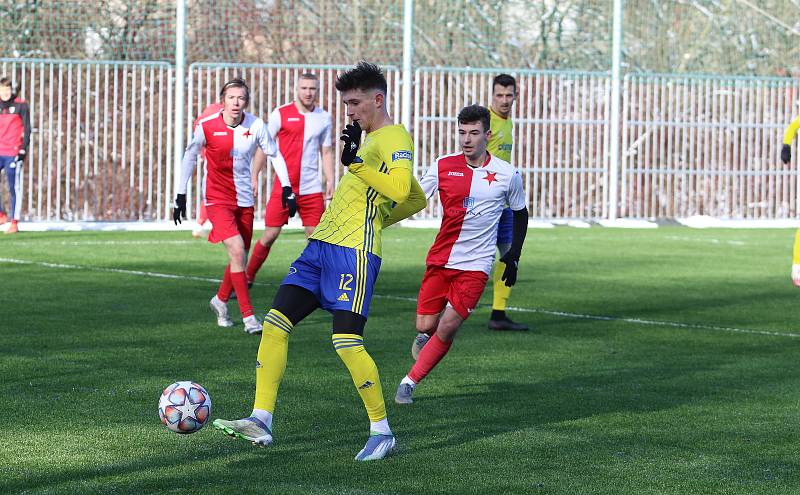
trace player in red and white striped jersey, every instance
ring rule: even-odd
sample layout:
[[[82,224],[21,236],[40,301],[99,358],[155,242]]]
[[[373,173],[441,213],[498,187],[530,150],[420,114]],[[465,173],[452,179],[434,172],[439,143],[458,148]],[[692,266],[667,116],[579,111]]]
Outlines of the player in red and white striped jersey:
[[[200,121],[183,157],[181,178],[176,186],[177,194],[173,216],[176,224],[186,217],[186,199],[187,183],[194,171],[199,153],[205,146],[206,176],[204,200],[212,227],[208,240],[213,243],[223,242],[228,252],[229,263],[217,294],[209,302],[216,315],[220,326],[232,326],[227,311],[227,304],[231,291],[235,289],[246,332],[259,333],[262,327],[254,315],[245,275],[246,254],[252,237],[254,193],[252,182],[251,162],[257,145],[272,159],[274,168],[285,184],[290,184],[285,165],[276,144],[269,134],[263,120],[244,111],[249,101],[249,89],[242,79],[235,78],[225,84],[220,94],[223,110]]]
[[[222,103],[218,102],[213,102],[204,108],[200,115],[196,118],[191,129],[196,130],[200,122],[206,118],[218,114],[222,111],[223,107]],[[197,225],[192,232],[192,236],[198,238],[203,235],[204,226],[208,219],[205,203],[201,201],[198,209],[197,220]],[[253,160],[253,170],[260,170],[266,163],[266,156],[260,148],[256,148]],[[204,159],[205,157],[205,146],[202,153]],[[205,180],[203,178],[203,188],[205,184]]]
[[[429,252],[418,298],[416,323],[418,334],[412,346],[412,355],[417,360],[399,386],[395,399],[398,404],[411,403],[414,388],[438,363],[448,351],[459,328],[477,305],[486,284],[494,259],[498,225],[503,210],[508,206],[513,212],[513,238],[510,250],[503,258],[506,267],[502,279],[510,287],[516,282],[518,262],[527,229],[528,214],[522,180],[518,172],[507,162],[489,154],[486,149],[491,132],[489,111],[484,106],[472,105],[462,109],[458,116],[459,140],[463,153],[441,156],[419,181],[426,195],[430,198],[438,189],[443,213],[441,228]]]
[[[285,161],[296,198],[297,208],[305,228],[306,237],[310,235],[318,224],[325,207],[324,200],[332,197],[334,187],[333,166],[334,161],[331,137],[332,131],[332,119],[329,113],[317,105],[319,86],[319,78],[311,73],[304,73],[297,79],[295,100],[277,108],[270,114],[267,126],[272,138],[277,140],[280,152]],[[250,283],[254,280],[257,272],[265,261],[273,244],[292,213],[286,206],[282,205],[280,193],[284,182],[279,179],[267,204],[265,218],[265,230],[262,236],[255,244],[245,272]],[[320,153],[322,157],[322,168],[326,183],[324,199],[319,174]]]

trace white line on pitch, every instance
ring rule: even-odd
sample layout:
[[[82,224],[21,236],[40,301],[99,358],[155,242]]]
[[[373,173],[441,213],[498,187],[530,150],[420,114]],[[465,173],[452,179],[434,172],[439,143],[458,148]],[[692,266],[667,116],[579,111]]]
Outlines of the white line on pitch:
[[[707,330],[773,336],[796,338],[800,337],[800,333],[783,332],[697,324],[645,319],[584,314],[535,308],[507,307],[508,310],[520,312],[544,314],[569,318],[630,323],[640,325],[661,326],[694,330]],[[0,263],[40,266],[50,268],[54,268],[84,270],[179,280],[192,280],[218,284],[222,281],[216,278],[170,274],[155,272],[99,267],[82,265],[42,262],[8,258],[0,258]],[[384,299],[398,300],[408,302],[417,302],[416,298],[402,296],[379,294],[373,294],[373,297]],[[275,285],[255,282],[254,285],[266,287]]]

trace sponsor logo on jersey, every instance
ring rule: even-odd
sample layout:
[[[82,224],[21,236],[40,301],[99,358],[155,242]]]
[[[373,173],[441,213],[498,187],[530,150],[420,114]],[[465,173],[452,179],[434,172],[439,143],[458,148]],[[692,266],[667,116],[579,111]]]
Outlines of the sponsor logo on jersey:
[[[346,293],[342,293],[337,299],[339,301],[346,302],[350,302],[350,300]]]
[[[447,175],[450,176],[464,177],[464,173],[462,172],[453,171],[449,171]]]
[[[469,196],[464,198],[462,204],[463,208],[468,209],[474,207],[475,203],[475,198],[473,197],[469,197]]]
[[[287,117],[287,122],[299,122],[300,120],[300,118],[296,117],[289,117],[288,119]]]
[[[362,385],[357,388],[362,389],[367,389],[373,386],[375,384],[367,379]]]
[[[228,134],[227,132],[223,131],[215,131],[214,133],[213,131],[213,136],[227,136]]]
[[[508,151],[508,152],[512,151],[513,145],[514,144],[508,143],[503,143],[499,145],[499,150],[504,151]]]
[[[400,160],[412,160],[412,155],[411,151],[403,150],[401,151],[397,151],[392,153],[392,161],[394,162]]]

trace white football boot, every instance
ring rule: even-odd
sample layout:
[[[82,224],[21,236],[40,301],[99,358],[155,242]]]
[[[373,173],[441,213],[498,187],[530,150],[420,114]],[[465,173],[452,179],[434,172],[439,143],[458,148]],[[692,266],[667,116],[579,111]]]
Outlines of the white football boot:
[[[262,323],[253,315],[243,318],[244,327],[244,331],[249,334],[258,334],[262,332]]]
[[[223,327],[230,327],[234,326],[233,321],[229,319],[228,312],[227,303],[219,299],[217,295],[213,296],[209,303],[210,307],[217,317],[217,322],[218,326]]]

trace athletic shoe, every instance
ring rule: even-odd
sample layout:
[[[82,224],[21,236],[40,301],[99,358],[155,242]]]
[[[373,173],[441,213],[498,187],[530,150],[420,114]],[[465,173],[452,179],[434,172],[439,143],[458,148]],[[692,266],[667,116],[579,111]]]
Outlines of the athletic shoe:
[[[243,318],[244,327],[244,331],[249,334],[260,334],[262,331],[262,325],[257,318],[253,315]]]
[[[219,299],[217,295],[216,295],[211,299],[209,304],[212,310],[217,316],[217,322],[218,326],[223,327],[231,327],[235,325],[228,316],[228,311],[227,304]]]
[[[413,342],[412,341],[411,352],[412,358],[416,361],[422,349],[429,340],[431,336],[425,333],[418,333]]]
[[[18,225],[17,221],[12,221],[10,225],[5,232],[5,234],[14,234],[18,232]]]
[[[261,421],[257,418],[253,417],[249,417],[244,419],[228,421],[230,420],[217,419],[212,422],[214,428],[222,431],[231,436],[252,442],[253,445],[265,447],[272,443],[273,437],[270,429]]]
[[[490,330],[503,331],[525,331],[530,330],[528,326],[524,324],[515,322],[506,316],[505,318],[498,320],[494,320],[490,319],[488,323],[488,327]]]
[[[0,225],[1,225],[8,222],[8,217],[6,213],[4,212],[0,212]]]
[[[412,396],[414,391],[414,387],[410,384],[401,382],[398,387],[396,392],[395,401],[398,404],[410,404],[414,402]]]
[[[364,447],[357,455],[355,458],[356,461],[367,461],[383,459],[392,453],[396,445],[396,438],[392,435],[375,434],[371,433],[369,438]]]

